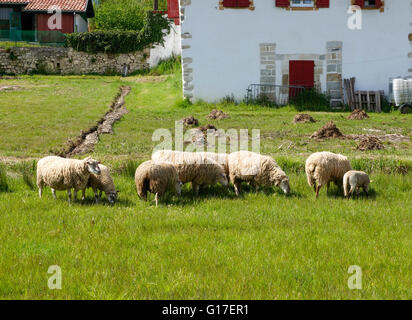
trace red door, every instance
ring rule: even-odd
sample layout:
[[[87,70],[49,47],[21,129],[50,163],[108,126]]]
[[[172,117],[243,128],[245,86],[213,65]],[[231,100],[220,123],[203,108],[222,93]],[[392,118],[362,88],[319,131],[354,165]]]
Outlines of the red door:
[[[291,60],[289,63],[289,82],[290,86],[301,86],[307,88],[314,88],[314,69],[315,65],[314,61],[308,60]],[[297,88],[290,88],[290,94],[289,92],[290,98],[294,97],[302,90]]]

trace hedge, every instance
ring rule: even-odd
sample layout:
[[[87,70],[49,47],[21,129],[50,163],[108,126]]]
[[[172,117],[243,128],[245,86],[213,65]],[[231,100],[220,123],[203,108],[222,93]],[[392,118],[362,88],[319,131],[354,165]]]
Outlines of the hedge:
[[[139,51],[151,45],[160,44],[164,44],[164,36],[170,32],[170,22],[159,14],[151,13],[147,15],[147,20],[144,28],[140,31],[107,30],[109,31],[102,30],[90,32],[66,34],[66,46],[74,49],[78,51],[82,51],[90,53],[97,53],[101,52],[114,54],[119,53],[127,53]]]

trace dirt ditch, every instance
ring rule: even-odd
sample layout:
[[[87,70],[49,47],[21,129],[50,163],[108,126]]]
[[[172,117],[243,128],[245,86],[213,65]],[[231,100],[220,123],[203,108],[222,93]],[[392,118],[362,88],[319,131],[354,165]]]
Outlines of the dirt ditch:
[[[123,116],[129,112],[124,106],[125,102],[125,97],[131,92],[131,87],[125,86],[120,89],[118,94],[110,107],[110,110],[100,119],[96,125],[87,130],[82,132],[80,136],[75,140],[70,139],[66,142],[66,146],[59,152],[57,154],[63,157],[70,157],[87,153],[93,151],[95,146],[98,142],[100,134],[113,134],[113,126],[116,121],[120,120]]]
[[[294,124],[301,123],[315,123],[316,121],[313,117],[308,114],[298,114],[294,116],[293,122]]]

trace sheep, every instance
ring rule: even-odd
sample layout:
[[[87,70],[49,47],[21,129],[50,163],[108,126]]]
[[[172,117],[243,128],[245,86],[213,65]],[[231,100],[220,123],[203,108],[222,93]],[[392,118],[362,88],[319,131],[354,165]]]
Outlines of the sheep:
[[[89,157],[83,160],[69,159],[53,156],[40,159],[37,165],[37,185],[39,189],[39,195],[41,199],[44,186],[49,186],[52,190],[53,197],[56,199],[56,190],[67,190],[68,197],[68,201],[71,202],[71,189],[74,189],[74,200],[77,201],[77,192],[86,188],[91,173],[98,175],[100,174],[99,162]]]
[[[369,195],[369,185],[371,181],[370,180],[369,176],[365,172],[359,171],[350,171],[346,172],[343,178],[343,182],[344,194],[345,198],[350,198],[356,190],[356,195],[359,196],[359,190],[361,187],[365,191],[367,198]]]
[[[234,185],[236,195],[240,196],[240,186],[243,181],[248,182],[256,186],[256,192],[259,186],[279,186],[285,194],[290,194],[289,178],[285,173],[278,165],[273,158],[255,153],[246,151],[239,151],[229,155],[228,160],[230,182]]]
[[[225,172],[224,167],[212,159],[208,157],[203,153],[189,152],[183,152],[167,150],[163,151],[158,151],[152,155],[152,160],[158,163],[169,162],[173,164],[177,170],[180,180],[183,184],[191,182],[192,188],[197,196],[200,188],[210,185],[213,185],[219,183],[226,187],[228,184],[228,179]],[[216,156],[220,157],[224,159],[224,156]]]
[[[91,174],[86,188],[92,188],[94,192],[96,204],[98,204],[101,199],[103,191],[106,195],[110,204],[112,205],[116,202],[119,191],[116,190],[114,183],[109,170],[105,165],[99,164],[99,168],[101,173],[100,175]],[[86,189],[83,189],[83,195],[82,200],[85,200],[85,195]]]
[[[309,186],[313,187],[316,194],[316,198],[318,198],[320,190],[322,186],[327,185],[327,189],[329,189],[330,182],[332,181],[340,187],[342,187],[343,177],[347,171],[353,170],[348,159],[348,158],[342,155],[329,152],[319,152],[313,154],[308,158],[306,162],[305,169]]]
[[[147,192],[149,191],[155,195],[156,208],[158,205],[159,197],[162,197],[169,189],[180,195],[181,193],[181,185],[176,168],[172,164],[168,163],[157,164],[150,160],[143,163],[136,169],[135,176],[135,181],[137,192],[140,198],[147,202]]]

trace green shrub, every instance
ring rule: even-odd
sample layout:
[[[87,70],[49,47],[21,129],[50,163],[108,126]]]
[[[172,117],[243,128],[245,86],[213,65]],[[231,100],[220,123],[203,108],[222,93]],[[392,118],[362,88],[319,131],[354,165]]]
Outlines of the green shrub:
[[[140,51],[149,46],[156,44],[164,44],[164,36],[170,32],[170,22],[159,14],[148,13],[146,17],[146,22],[140,31],[120,30],[116,29],[112,30],[101,30],[90,32],[66,34],[66,46],[79,51],[87,52],[92,54],[101,52],[115,54],[135,52]]]
[[[4,166],[0,164],[0,192],[5,192],[9,191],[9,187],[8,185],[6,171]]]
[[[304,90],[289,102],[298,112],[305,111],[331,111],[330,103],[330,99],[326,94],[321,93],[314,89]]]
[[[179,108],[183,109],[188,108],[194,105],[192,103],[189,99],[185,98],[186,99],[182,99],[177,101],[176,102],[174,106],[175,108]]]

